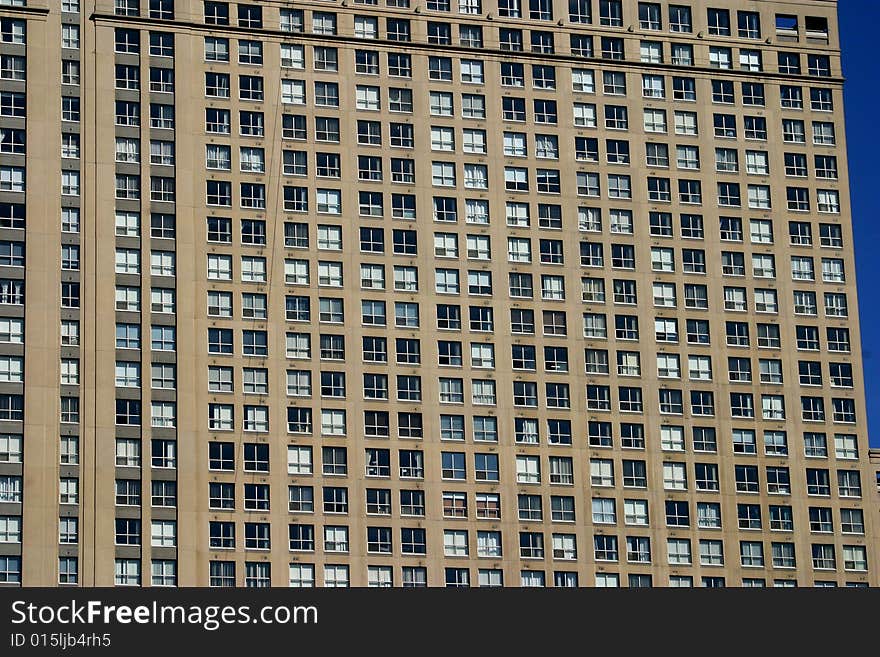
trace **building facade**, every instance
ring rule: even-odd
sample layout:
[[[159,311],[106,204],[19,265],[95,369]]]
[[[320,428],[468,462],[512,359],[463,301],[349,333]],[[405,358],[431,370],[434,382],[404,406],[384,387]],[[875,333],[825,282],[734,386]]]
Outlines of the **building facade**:
[[[1,0],[0,19],[0,582],[10,585],[383,586],[864,586],[877,584],[878,497],[868,451],[845,145],[840,50],[834,1],[738,2],[731,0],[323,0],[314,2],[163,0]]]

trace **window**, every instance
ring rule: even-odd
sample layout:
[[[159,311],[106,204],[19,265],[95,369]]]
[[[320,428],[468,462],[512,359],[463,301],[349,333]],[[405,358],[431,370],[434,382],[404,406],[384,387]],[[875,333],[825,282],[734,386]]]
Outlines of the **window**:
[[[471,84],[484,84],[484,72],[483,63],[481,60],[463,59],[459,61],[461,82]]]
[[[639,28],[646,30],[662,30],[661,11],[661,5],[658,3],[638,2]]]
[[[304,46],[291,44],[281,44],[280,49],[280,63],[282,68],[303,69],[305,58]]]
[[[628,111],[625,106],[605,105],[605,127],[609,129],[628,130]]]
[[[867,549],[863,546],[855,546],[843,545],[843,557],[844,569],[848,571],[867,571],[868,566],[867,557]]]
[[[380,106],[380,87],[361,85],[356,85],[356,108],[363,110],[379,110]]]
[[[836,143],[834,123],[814,121],[812,124],[813,132],[813,143],[817,145],[833,145]],[[805,132],[803,122],[792,122],[789,124],[790,132],[786,134],[791,137],[790,141],[797,143],[805,143]]]
[[[752,50],[744,48],[740,48],[739,55],[739,66],[742,71],[759,71],[763,70],[762,56],[760,50]],[[764,105],[764,85],[760,83],[755,83],[743,82],[743,98],[746,105]],[[752,99],[746,102],[746,98]],[[759,90],[759,94],[754,92]]]
[[[838,493],[840,497],[861,497],[860,471],[856,470],[837,470],[838,484]]]
[[[664,489],[669,490],[685,490],[687,487],[687,481],[684,463],[663,463],[663,473]]]
[[[591,485],[597,487],[614,486],[614,477],[613,462],[609,459],[590,459],[590,477]]]
[[[864,522],[863,511],[860,509],[843,508],[840,510],[841,520],[841,532],[849,534],[864,534]]]
[[[650,538],[646,537],[630,536],[626,536],[626,543],[627,561],[633,563],[651,563],[651,557]]]
[[[79,49],[80,37],[79,25],[63,23],[61,27],[61,44],[63,48],[75,49]]]
[[[785,109],[803,109],[803,96],[801,87],[784,85],[780,87],[781,107]]]
[[[0,478],[0,501],[8,503],[21,503],[22,499],[22,477],[13,475],[2,475]],[[65,504],[69,503],[74,504],[78,503],[78,480],[63,478],[60,481],[60,503]]]
[[[356,16],[354,18],[354,34],[356,38],[370,39],[374,39],[378,37],[378,22],[376,18],[367,16]]]
[[[324,587],[331,588],[336,587],[340,587],[344,588],[349,586],[349,567],[346,565],[334,565],[328,564],[324,566]]]
[[[604,26],[619,27],[623,27],[623,9],[621,0],[599,0],[599,24]]]

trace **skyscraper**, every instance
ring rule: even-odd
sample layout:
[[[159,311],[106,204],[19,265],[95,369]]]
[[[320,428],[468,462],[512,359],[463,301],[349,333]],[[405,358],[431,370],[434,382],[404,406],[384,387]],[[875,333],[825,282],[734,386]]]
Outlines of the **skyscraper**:
[[[835,2],[827,0],[749,3],[726,0],[319,0],[315,2],[163,0],[0,0],[0,582],[28,585],[370,586],[792,586],[877,584],[877,492],[868,458]]]

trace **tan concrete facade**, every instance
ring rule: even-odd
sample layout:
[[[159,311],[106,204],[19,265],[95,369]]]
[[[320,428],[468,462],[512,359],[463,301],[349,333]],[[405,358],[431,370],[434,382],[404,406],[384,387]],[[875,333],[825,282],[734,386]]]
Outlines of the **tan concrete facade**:
[[[9,585],[346,585],[747,586],[877,585],[877,494],[868,452],[843,117],[842,79],[835,2],[572,1],[355,2],[47,1],[0,2],[4,36],[0,54],[26,58],[25,82],[0,65],[0,94],[26,93],[26,116],[14,116],[0,97],[0,129],[26,130],[26,152],[0,151],[0,168],[27,167],[25,191],[3,186],[0,202],[26,205],[26,228],[0,228],[0,240],[25,241],[26,266],[1,277],[26,280],[24,304],[0,305],[0,317],[25,317],[23,339],[0,345],[0,354],[24,357],[24,380],[0,383],[24,412],[4,414],[0,432],[24,446],[0,465],[7,497],[0,507],[10,541],[0,544]],[[80,208],[76,231],[65,208]]]

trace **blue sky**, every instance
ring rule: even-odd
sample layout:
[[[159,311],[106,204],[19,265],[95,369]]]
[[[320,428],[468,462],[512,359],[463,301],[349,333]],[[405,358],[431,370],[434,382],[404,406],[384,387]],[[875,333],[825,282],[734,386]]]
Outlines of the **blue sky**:
[[[839,5],[840,30],[845,82],[845,105],[848,157],[852,202],[861,331],[869,428],[874,432],[870,439],[871,446],[880,446],[880,253],[880,142],[878,124],[880,109],[880,79],[876,66],[877,31],[865,28],[865,21],[872,18],[877,9],[860,0],[840,0]]]

